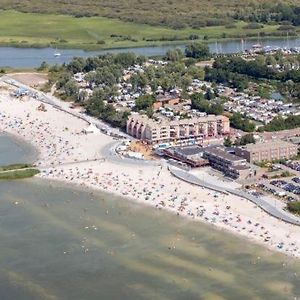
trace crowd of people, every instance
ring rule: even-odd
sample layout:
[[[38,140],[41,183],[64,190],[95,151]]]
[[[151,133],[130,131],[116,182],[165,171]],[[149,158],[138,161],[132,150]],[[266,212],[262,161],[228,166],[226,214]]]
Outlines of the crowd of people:
[[[0,96],[0,130],[20,136],[33,144],[39,151],[39,158],[36,164],[40,167],[42,172],[39,176],[43,178],[62,181],[75,184],[85,188],[93,188],[122,196],[159,209],[168,210],[180,216],[205,222],[241,235],[266,245],[271,248],[296,257],[300,257],[300,228],[283,222],[268,215],[252,203],[246,200],[233,195],[227,195],[189,184],[172,176],[164,165],[148,166],[113,161],[108,158],[102,161],[94,160],[100,157],[100,149],[112,142],[111,138],[100,133],[87,135],[82,133],[82,129],[86,126],[85,122],[46,104],[47,111],[40,111],[36,109],[39,104],[36,99],[15,99],[9,96],[8,92],[2,92]]]

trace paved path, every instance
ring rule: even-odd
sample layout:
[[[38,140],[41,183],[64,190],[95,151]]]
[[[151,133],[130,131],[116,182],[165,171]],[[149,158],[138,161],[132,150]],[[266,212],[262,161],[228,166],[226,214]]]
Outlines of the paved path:
[[[105,158],[98,158],[94,159],[78,160],[77,160],[61,163],[54,164],[48,165],[37,165],[37,166],[40,170],[47,169],[59,168],[60,167],[77,164],[82,164],[90,162],[97,162],[101,163],[105,162]]]
[[[126,138],[129,139],[133,139],[118,128],[113,128],[108,124],[99,119],[94,118],[84,113],[79,113],[68,107],[64,107],[64,102],[51,95],[42,92],[28,86],[16,80],[11,78],[7,75],[1,76],[1,80],[7,84],[14,86],[18,88],[24,88],[28,90],[33,95],[34,95],[36,100],[43,103],[50,105],[55,108],[69,114],[86,122],[89,124],[94,123],[99,129],[104,128],[110,133],[108,135],[117,137],[122,139]]]
[[[218,186],[211,184],[207,183],[203,181],[197,177],[183,170],[177,168],[169,167],[170,172],[176,177],[180,179],[195,185],[201,186],[212,190],[227,194],[232,194],[246,199],[252,202],[269,214],[274,217],[281,220],[291,224],[300,226],[300,218],[297,217],[285,211],[280,207],[275,206],[270,202],[260,197],[257,197],[240,190],[236,190],[228,188],[222,188]]]
[[[150,160],[138,159],[122,156],[122,155],[118,153],[117,148],[121,145],[121,141],[112,141],[114,142],[109,143],[102,148],[101,149],[99,153],[99,155],[107,160],[111,161],[118,164],[123,164],[141,166],[160,166],[165,163],[164,161],[160,160]]]

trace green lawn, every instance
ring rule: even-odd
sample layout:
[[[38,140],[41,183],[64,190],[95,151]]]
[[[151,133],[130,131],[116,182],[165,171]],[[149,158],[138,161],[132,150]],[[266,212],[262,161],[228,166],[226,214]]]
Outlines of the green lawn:
[[[24,12],[63,15],[70,15],[80,17],[89,17],[94,16],[105,17],[142,24],[165,26],[175,29],[184,28],[189,25],[195,28],[200,28],[207,25],[221,25],[232,24],[233,19],[239,20],[251,20],[250,16],[258,19],[263,15],[270,17],[271,13],[274,20],[281,15],[272,12],[277,3],[288,5],[299,5],[299,0],[281,0],[277,1],[271,0],[252,0],[248,1],[234,0],[159,0],[152,1],[146,0],[66,0],[0,0],[0,7],[5,10],[14,10]]]
[[[11,164],[13,165],[0,166],[0,180],[7,180],[22,179],[32,177],[41,172],[37,169],[33,168],[31,164]]]
[[[0,180],[12,180],[28,178],[32,177],[40,173],[39,170],[30,168],[31,169],[20,169],[16,170],[0,171]]]
[[[0,171],[5,171],[16,170],[21,169],[32,168],[32,165],[30,164],[25,164],[21,163],[23,164],[13,164],[4,166],[0,166]]]
[[[300,203],[299,201],[297,202],[289,202],[287,205],[287,209],[291,212],[295,214],[296,214],[300,215]]]
[[[244,37],[250,34],[255,36],[259,32],[263,31],[269,34],[276,32],[277,26],[266,25],[263,29],[256,30],[244,29],[245,23],[242,22],[236,23],[236,28],[226,28],[222,26],[208,27],[199,30],[188,28],[177,30],[159,26],[144,25],[121,21],[116,19],[110,19],[102,17],[78,18],[65,15],[35,14],[10,11],[0,11],[0,44],[20,46],[54,46],[71,48],[71,47],[87,49],[130,47],[171,43],[168,39],[171,40],[175,36],[179,39],[187,40],[191,34],[197,34],[202,41],[205,34],[211,39],[221,39],[224,32],[227,38]],[[156,41],[146,41],[147,38]],[[157,40],[164,37],[164,41]],[[104,45],[98,41],[105,41]],[[115,34],[118,37],[110,37]],[[179,43],[178,40],[172,42]]]

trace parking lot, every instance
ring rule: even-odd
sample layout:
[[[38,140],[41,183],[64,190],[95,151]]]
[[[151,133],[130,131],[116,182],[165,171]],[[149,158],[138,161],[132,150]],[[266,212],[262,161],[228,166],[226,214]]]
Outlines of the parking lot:
[[[299,198],[299,196],[291,192],[287,191],[276,185],[272,185],[272,184],[268,182],[265,182],[257,184],[257,187],[261,190],[265,191],[266,193],[271,194],[277,197],[279,197],[287,201],[297,201]]]
[[[296,195],[300,195],[300,186],[297,184],[288,182],[284,180],[274,180],[270,181],[270,184],[274,186],[278,187],[287,192],[288,192],[292,193]],[[300,178],[298,177],[296,177],[291,180],[297,180]]]
[[[289,163],[288,161],[285,165],[291,169],[296,171],[300,172],[300,162],[296,161],[290,161]]]

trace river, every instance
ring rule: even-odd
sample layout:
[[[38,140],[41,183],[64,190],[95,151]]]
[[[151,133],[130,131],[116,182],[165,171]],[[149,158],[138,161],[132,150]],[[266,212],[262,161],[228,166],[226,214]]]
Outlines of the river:
[[[299,262],[200,223],[191,222],[162,211],[149,208],[106,194],[80,190],[63,185],[38,179],[19,181],[0,181],[0,300],[7,300],[78,300],[110,299],[119,300],[183,300],[256,299],[266,300],[293,299],[300,296],[300,266]],[[7,136],[0,136],[0,161],[19,162],[32,157],[28,150],[28,146]],[[20,150],[15,152],[16,145]]]
[[[74,56],[83,57],[92,56],[109,52],[113,53],[128,52],[128,51],[133,52],[139,55],[152,56],[165,54],[167,50],[177,48],[184,49],[184,45],[174,45],[170,46],[142,47],[134,48],[116,49],[97,51],[86,51],[75,49],[63,49],[59,50],[61,56],[57,57],[54,56],[55,49],[49,48],[24,48],[0,47],[0,67],[25,68],[30,68],[37,67],[44,61],[52,65],[57,63],[60,64],[69,62]],[[233,53],[240,52],[242,48],[240,41],[225,41],[217,43],[212,43],[208,44],[212,53]],[[300,38],[296,39],[289,39],[289,42],[285,39],[264,39],[259,42],[264,46],[295,47],[300,45]],[[244,45],[244,50],[249,49],[257,41],[249,40],[245,40]]]

